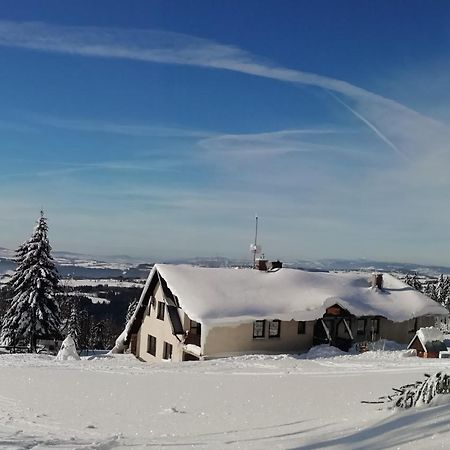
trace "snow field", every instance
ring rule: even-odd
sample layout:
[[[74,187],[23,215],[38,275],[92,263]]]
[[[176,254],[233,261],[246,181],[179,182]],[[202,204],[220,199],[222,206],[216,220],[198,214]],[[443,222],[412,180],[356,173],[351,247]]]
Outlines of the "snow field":
[[[404,352],[390,351],[309,359],[285,355],[271,356],[248,356],[201,362],[144,364],[128,354],[97,358],[84,358],[80,361],[55,361],[52,357],[41,355],[0,355],[0,448],[12,449],[35,448],[72,448],[95,449],[120,448],[168,448],[243,449],[338,448],[342,449],[409,448],[427,449],[450,446],[450,407],[444,399],[444,404],[431,408],[402,412],[380,410],[378,406],[361,404],[360,400],[372,400],[391,392],[391,388],[422,378],[423,373],[450,369],[450,361],[404,357]]]

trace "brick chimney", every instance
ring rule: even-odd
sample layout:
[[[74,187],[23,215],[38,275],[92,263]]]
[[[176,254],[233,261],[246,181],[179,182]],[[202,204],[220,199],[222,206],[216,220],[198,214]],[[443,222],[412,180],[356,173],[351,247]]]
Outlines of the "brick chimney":
[[[269,260],[260,258],[256,260],[256,268],[261,271],[267,271],[268,269],[268,261]]]
[[[372,274],[372,288],[376,288],[382,290],[383,288],[383,274],[381,273],[376,273]]]

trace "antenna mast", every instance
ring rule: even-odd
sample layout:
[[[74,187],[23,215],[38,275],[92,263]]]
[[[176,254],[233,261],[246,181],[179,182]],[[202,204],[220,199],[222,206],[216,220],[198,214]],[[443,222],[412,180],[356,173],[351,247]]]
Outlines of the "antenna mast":
[[[250,244],[250,251],[253,255],[253,268],[256,268],[256,259],[257,255],[261,255],[261,246],[257,244],[258,232],[258,217],[256,214],[255,221],[255,235],[254,242]]]
[[[254,243],[253,262],[253,268],[257,267],[256,266],[256,262],[257,244],[258,224],[258,217],[256,214],[255,219],[255,238]]]

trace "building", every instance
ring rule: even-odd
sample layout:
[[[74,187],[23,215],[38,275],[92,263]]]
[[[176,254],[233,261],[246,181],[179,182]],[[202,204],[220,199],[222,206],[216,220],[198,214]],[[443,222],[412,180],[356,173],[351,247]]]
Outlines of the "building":
[[[438,358],[440,352],[447,352],[447,347],[444,341],[444,336],[441,331],[434,327],[425,327],[418,330],[413,338],[409,344],[407,348],[410,349],[415,349],[417,353],[417,356],[427,358]]]
[[[142,360],[165,359],[176,361],[213,358],[254,353],[299,353],[307,351],[314,345],[327,343],[346,350],[355,343],[373,341],[383,338],[407,344],[420,327],[434,325],[437,316],[446,315],[448,310],[389,274],[371,274],[352,272],[317,272],[280,268],[281,264],[257,266],[264,270],[219,268],[205,268],[186,265],[174,265],[156,264],[150,273],[134,315],[117,341],[114,352],[120,352],[129,347],[132,353]]]

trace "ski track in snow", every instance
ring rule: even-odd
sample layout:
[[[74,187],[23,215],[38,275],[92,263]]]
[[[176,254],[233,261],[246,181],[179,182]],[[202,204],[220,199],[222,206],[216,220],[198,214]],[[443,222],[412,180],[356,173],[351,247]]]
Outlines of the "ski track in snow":
[[[450,371],[450,360],[428,360],[401,356],[403,352],[369,352],[363,355],[313,359],[285,355],[271,356],[248,356],[201,362],[172,363],[168,362],[141,363],[129,355],[84,358],[80,361],[57,361],[46,355],[0,355],[0,449],[82,449],[177,448],[234,449],[356,449],[406,448],[425,449],[450,447],[450,404],[401,412],[381,410],[378,405],[362,405],[360,400],[372,400],[391,392],[391,388],[422,378],[424,372]]]

